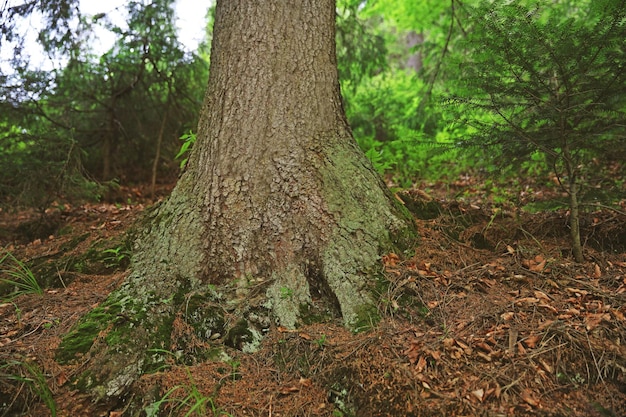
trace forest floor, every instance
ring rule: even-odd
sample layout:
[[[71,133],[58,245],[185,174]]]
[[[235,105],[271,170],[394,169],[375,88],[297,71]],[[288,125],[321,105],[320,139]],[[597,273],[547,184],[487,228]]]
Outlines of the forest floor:
[[[168,368],[142,377],[129,395],[145,399],[145,416],[503,416],[626,416],[626,200],[617,210],[599,206],[585,212],[582,222],[586,261],[580,265],[572,261],[565,209],[532,213],[517,208],[522,204],[559,198],[557,188],[529,183],[519,192],[494,192],[493,185],[467,177],[450,184],[425,184],[397,195],[416,216],[421,242],[409,258],[388,253],[380,263],[388,284],[378,299],[383,321],[356,335],[344,329],[338,321],[313,324],[291,331],[279,327],[271,330],[255,354],[229,349],[229,360],[180,364],[174,359]],[[60,365],[55,359],[55,348],[81,316],[102,302],[125,278],[131,248],[124,234],[152,201],[143,197],[140,187],[121,191],[121,204],[66,205],[49,210],[43,222],[32,212],[0,213],[0,245],[16,257],[6,257],[0,268],[26,276],[30,270],[44,288],[42,294],[34,294],[26,284],[14,298],[3,297],[0,307],[0,416],[123,416],[128,397],[115,404],[97,404],[75,389],[74,378],[84,364]]]

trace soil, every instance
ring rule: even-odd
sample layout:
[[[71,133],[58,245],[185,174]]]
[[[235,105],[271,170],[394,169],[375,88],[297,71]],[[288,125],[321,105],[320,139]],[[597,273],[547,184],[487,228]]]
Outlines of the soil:
[[[380,290],[379,309],[383,320],[356,334],[343,329],[338,319],[304,326],[292,331],[277,326],[267,334],[259,351],[252,354],[227,348],[228,358],[181,363],[173,346],[171,364],[160,371],[143,376],[128,395],[114,403],[95,403],[77,388],[75,378],[89,358],[62,366],[54,359],[57,346],[82,315],[102,302],[126,277],[131,249],[127,232],[152,200],[144,198],[141,187],[123,189],[123,203],[111,204],[56,205],[42,217],[33,211],[0,212],[0,244],[16,258],[5,257],[0,270],[31,271],[44,289],[40,295],[23,288],[11,297],[12,286],[4,285],[0,307],[0,416],[130,416],[130,398],[144,402],[142,415],[163,416],[625,416],[626,407],[626,200],[613,207],[596,206],[585,212],[582,220],[586,262],[574,263],[569,246],[566,209],[532,213],[519,208],[526,202],[552,199],[558,192],[554,187],[533,185],[507,199],[468,176],[449,184],[424,184],[396,195],[414,213],[421,238],[413,254],[386,254],[380,264],[388,284]],[[180,337],[188,330],[181,326],[174,330]]]

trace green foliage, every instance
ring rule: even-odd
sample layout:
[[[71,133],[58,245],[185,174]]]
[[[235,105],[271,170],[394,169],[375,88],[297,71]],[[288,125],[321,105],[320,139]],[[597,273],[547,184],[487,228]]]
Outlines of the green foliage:
[[[37,365],[29,361],[11,360],[4,363],[0,364],[0,386],[5,385],[11,385],[15,383],[23,384],[23,387],[17,388],[17,395],[23,398],[26,405],[29,401],[26,397],[30,395],[37,398],[43,402],[50,412],[51,417],[56,417],[57,413],[56,403],[53,398],[53,395],[47,383],[45,375]],[[6,386],[2,391],[7,392],[9,391]],[[16,398],[14,398],[11,405],[15,403]],[[26,390],[22,390],[25,385]]]
[[[322,334],[319,338],[315,340],[316,345],[320,348],[320,349],[325,347],[327,339],[327,338],[325,334]]]
[[[178,136],[181,130],[195,125],[198,109],[202,100],[208,65],[197,56],[186,54],[176,38],[172,1],[162,0],[145,4],[131,1],[128,5],[128,28],[97,22],[120,37],[114,46],[102,56],[95,57],[85,50],[84,58],[72,59],[58,75],[56,92],[50,96],[51,104],[67,112],[70,105],[69,122],[79,133],[76,138],[81,147],[91,150],[85,157],[85,164],[93,175],[105,180],[115,177],[145,180],[153,165],[154,158],[169,155],[155,166],[172,174],[176,169],[171,158],[178,145],[173,138]]]
[[[294,295],[294,290],[290,288],[286,287],[280,287],[279,292],[280,290],[280,298],[283,299],[292,299]]]
[[[593,158],[622,159],[626,153],[624,127],[626,120],[626,50],[622,47],[626,34],[626,0],[602,0],[595,2],[590,14],[582,16],[579,8],[566,3],[546,1],[529,3],[522,0],[514,0],[504,3],[483,1],[476,7],[466,8],[467,18],[472,24],[471,29],[455,56],[456,60],[448,69],[450,80],[454,76],[458,79],[451,102],[457,105],[460,120],[475,130],[460,143],[495,149],[500,158],[499,164],[504,167],[531,161],[538,151],[543,154],[569,196],[570,224],[574,254],[577,261],[583,261],[578,224],[579,200],[586,176],[594,169]],[[478,119],[473,117],[476,112],[491,115],[489,119]]]
[[[180,169],[182,170],[186,166],[188,159],[188,153],[190,152],[193,145],[196,141],[196,134],[190,130],[189,132],[183,135],[179,139],[183,142],[178,152],[175,157],[175,159],[180,160]]]
[[[418,179],[452,178],[467,170],[518,174],[507,165],[526,173],[546,172],[544,166],[554,169],[565,185],[572,178],[591,189],[613,187],[590,160],[623,161],[626,157],[623,128],[626,105],[624,97],[624,0],[539,0],[486,1],[386,0],[337,0],[337,61],[347,115],[356,139],[377,170],[400,186],[408,187]],[[173,22],[173,1],[127,2],[128,21],[119,25],[105,15],[83,16],[72,0],[48,0],[11,8],[2,38],[17,48],[11,63],[16,72],[0,75],[2,102],[0,108],[0,204],[6,206],[29,205],[44,209],[63,199],[101,198],[106,192],[105,182],[116,177],[122,182],[146,180],[152,168],[172,179],[184,166],[195,137],[193,133],[208,74],[209,45],[214,7],[208,11],[206,37],[196,56],[185,52],[177,42]],[[19,49],[19,18],[40,9],[47,26],[39,40],[53,55],[66,57],[65,65],[51,71],[36,71],[26,65],[26,57]],[[92,52],[90,44],[95,29],[106,30],[119,37],[114,46],[103,54]],[[419,58],[419,68],[406,67],[410,56]],[[416,44],[407,44],[408,35],[420,38]],[[441,97],[448,97],[447,106],[441,106]]]
[[[384,34],[379,30],[380,24],[380,19],[362,17],[360,10],[363,2],[356,0],[341,0],[337,2],[336,48],[339,77],[345,89],[358,85],[363,78],[370,77],[384,69],[387,64],[387,52]]]
[[[416,112],[419,105],[419,97],[418,93],[423,87],[424,83],[420,78],[405,71],[397,71],[393,73],[385,73],[364,80],[354,91],[345,91],[344,96],[346,100],[346,112],[356,138],[370,137],[378,142],[387,142],[399,139],[403,132],[401,130],[418,129],[419,125],[416,119]]]
[[[384,175],[385,173],[393,168],[393,163],[389,159],[384,157],[383,151],[375,149],[377,148],[373,146],[365,151],[365,154],[372,163],[372,164],[376,170],[380,175]]]
[[[103,194],[103,187],[90,179],[84,172],[81,161],[81,152],[72,138],[58,136],[54,130],[46,131],[46,121],[33,121],[31,130],[21,129],[12,123],[11,114],[4,114],[5,120],[4,125],[0,120],[0,206],[15,208],[22,206],[36,207],[42,212],[56,200],[62,199],[69,200],[98,199]]]
[[[13,256],[10,252],[6,252],[0,259],[0,266],[4,268],[0,272],[0,283],[6,284],[12,291],[7,296],[9,300],[21,295],[28,294],[33,294],[42,295],[43,291],[36,278],[28,266]]]
[[[453,134],[458,134],[462,126],[426,129],[418,113],[420,102],[420,93],[424,92],[426,85],[419,75],[402,70],[383,74],[363,80],[357,88],[343,92],[346,102],[346,112],[356,140],[379,172],[392,174],[394,180],[404,187],[410,186],[418,176],[431,177],[455,176],[459,168],[457,164],[456,151],[452,145]],[[443,114],[430,114],[429,118],[444,126],[449,123]]]
[[[460,120],[476,128],[469,142],[486,146],[494,145],[501,149],[503,165],[529,160],[537,150],[546,154],[549,163],[560,166],[570,157],[574,166],[586,165],[592,157],[600,155],[607,156],[615,151],[626,152],[622,144],[625,136],[620,126],[626,119],[626,68],[623,64],[626,60],[626,53],[621,46],[626,35],[625,12],[624,2],[601,1],[605,8],[594,7],[600,14],[587,16],[583,19],[568,16],[568,8],[545,1],[528,8],[521,0],[495,5],[491,2],[485,2],[473,9],[468,9],[473,28],[451,68],[459,79],[452,102],[458,105],[461,113],[469,108],[491,114],[490,120],[476,120],[471,112]]]
[[[394,23],[397,28],[405,30],[426,31],[431,31],[436,30],[439,20],[446,12],[450,5],[449,2],[438,0],[374,0],[368,2],[365,12],[366,15],[382,16],[386,19]]]
[[[103,255],[102,260],[106,268],[119,268],[123,269],[127,267],[130,261],[132,254],[130,249],[125,245],[119,245],[119,246],[112,248],[107,249],[103,251]]]
[[[359,2],[359,16],[367,22],[376,22],[376,27],[369,29],[382,37],[387,53],[386,65],[374,73],[369,73],[357,79],[342,79],[342,83],[346,112],[356,140],[379,172],[391,176],[396,183],[404,188],[410,186],[419,178],[453,178],[466,169],[468,164],[476,165],[471,157],[462,155],[455,145],[455,137],[466,135],[467,126],[453,123],[450,113],[430,98],[439,96],[448,89],[444,82],[437,77],[444,51],[448,49],[450,40],[456,40],[460,31],[454,32],[455,36],[448,39],[455,11],[449,3],[426,1],[378,0],[364,4]],[[407,64],[411,56],[420,61],[421,70]],[[410,35],[419,40],[415,46],[409,46],[406,39]]]
[[[0,94],[3,98],[0,114],[0,202],[6,206],[26,205],[46,209],[52,201],[67,199],[100,198],[106,190],[95,182],[94,178],[105,184],[116,177],[122,182],[147,180],[156,173],[173,177],[179,172],[173,157],[178,147],[176,137],[196,124],[198,110],[203,99],[209,64],[199,56],[187,53],[177,41],[174,20],[173,0],[126,3],[127,21],[119,24],[104,14],[92,17],[81,15],[77,2],[68,0],[36,2],[8,8],[6,12],[17,20],[41,12],[46,26],[38,39],[44,48],[64,63],[51,70],[34,70],[17,50],[10,64],[12,71],[6,74],[1,73],[7,66],[0,67]],[[107,31],[118,38],[113,47],[104,53],[91,50],[96,30]],[[19,25],[11,24],[4,27],[1,36],[18,45],[22,33]]]
[[[168,408],[169,412],[166,416],[174,416],[183,415],[184,417],[197,416],[230,416],[230,414],[220,409],[215,403],[212,397],[204,395],[198,388],[189,371],[187,372],[190,383],[186,386],[178,385],[171,388],[158,400],[144,408],[147,417],[155,417],[164,415],[162,408]],[[182,390],[187,394],[182,398],[174,397],[174,392]]]
[[[78,0],[39,0],[41,1],[17,2],[5,3],[2,9],[2,29],[0,33],[0,45],[5,41],[13,46],[13,55],[12,64],[19,66],[30,58],[28,51],[24,54],[24,39],[27,34],[19,30],[25,19],[34,14],[45,23],[38,34],[37,39],[47,55],[56,56],[67,54],[76,45],[73,41],[80,29],[76,25],[76,20],[79,15],[78,8]]]
[[[359,18],[378,23],[370,30],[383,36],[388,54],[387,65],[376,73],[359,78],[358,83],[342,82],[347,114],[357,140],[380,173],[391,174],[399,185],[408,186],[418,178],[451,178],[468,170],[515,176],[520,172],[542,174],[552,168],[566,185],[571,177],[581,184],[609,186],[592,160],[622,161],[626,156],[623,128],[625,108],[623,50],[619,46],[624,38],[624,2],[620,0],[540,2],[517,0],[506,2],[481,1],[447,2],[392,0],[376,0],[359,6]],[[403,59],[409,53],[419,53],[424,68],[417,72],[405,71]],[[418,33],[424,40],[408,51],[404,37],[409,32]]]

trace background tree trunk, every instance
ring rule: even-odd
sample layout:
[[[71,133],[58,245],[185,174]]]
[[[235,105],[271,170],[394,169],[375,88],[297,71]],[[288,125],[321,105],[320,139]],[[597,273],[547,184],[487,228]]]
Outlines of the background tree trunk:
[[[301,2],[228,0],[217,4],[208,91],[199,124],[197,139],[186,170],[169,199],[149,216],[137,242],[131,274],[123,286],[107,302],[108,311],[130,312],[130,322],[112,331],[121,335],[125,325],[133,335],[126,343],[89,354],[99,356],[88,386],[98,386],[100,396],[118,395],[156,358],[145,353],[153,349],[171,349],[171,326],[178,311],[185,319],[198,298],[208,300],[200,309],[207,320],[188,322],[208,338],[222,338],[229,345],[250,350],[263,332],[276,324],[293,328],[311,308],[324,315],[342,317],[346,325],[356,329],[376,321],[374,286],[381,253],[414,244],[415,232],[411,220],[397,204],[352,137],[344,115],[337,76],[334,42],[335,0],[310,0]],[[123,336],[105,339],[125,340]]]

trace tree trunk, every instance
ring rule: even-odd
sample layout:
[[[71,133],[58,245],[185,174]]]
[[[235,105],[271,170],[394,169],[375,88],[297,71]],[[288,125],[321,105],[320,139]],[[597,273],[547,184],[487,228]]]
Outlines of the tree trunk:
[[[580,263],[584,262],[584,259],[580,234],[580,219],[578,195],[578,184],[575,163],[569,150],[569,147],[566,141],[563,150],[563,156],[567,174],[568,176],[568,187],[567,191],[569,196],[570,218],[569,216],[570,233],[572,244],[572,250],[575,261]]]
[[[277,324],[292,328],[315,317],[341,317],[347,327],[359,330],[377,320],[375,292],[382,253],[412,246],[416,234],[409,216],[397,204],[352,137],[343,111],[337,76],[334,42],[335,0],[307,0],[303,2],[227,0],[217,4],[208,91],[201,114],[196,142],[187,167],[169,199],[150,214],[136,243],[131,274],[121,288],[94,314],[100,322],[103,317],[124,318],[120,324],[88,326],[89,317],[82,320],[96,339],[88,354],[93,359],[88,373],[83,374],[84,385],[102,396],[120,395],[137,376],[163,360],[155,349],[181,348],[183,337],[172,337],[173,323],[182,317],[205,341],[221,341],[236,348],[254,349],[264,331]],[[70,353],[88,331],[79,328],[65,339],[60,352]]]
[[[575,181],[571,180],[569,184],[570,216],[569,222],[570,228],[570,234],[572,241],[572,248],[574,259],[580,263],[584,262],[584,259],[580,234],[580,220],[579,205],[577,191],[578,184]]]

